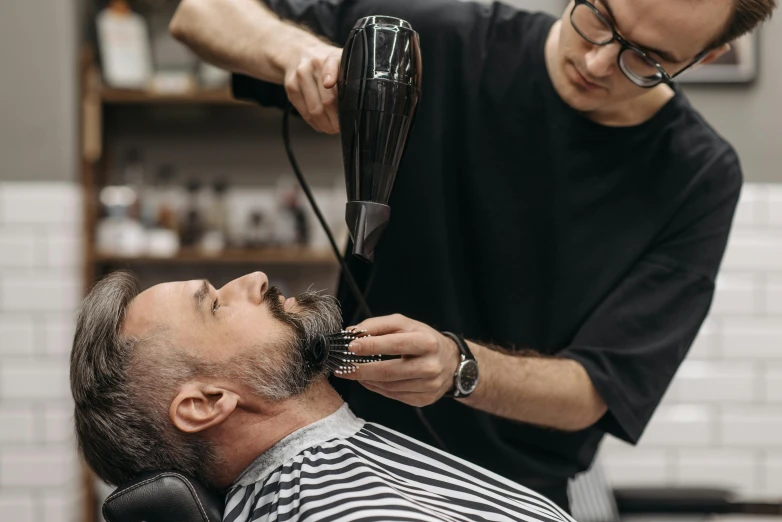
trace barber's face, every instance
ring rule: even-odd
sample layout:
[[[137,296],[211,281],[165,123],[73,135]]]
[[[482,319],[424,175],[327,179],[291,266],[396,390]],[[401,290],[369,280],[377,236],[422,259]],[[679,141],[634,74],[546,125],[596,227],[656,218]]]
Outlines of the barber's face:
[[[621,36],[644,51],[672,75],[683,69],[710,45],[726,24],[731,12],[732,0],[592,0],[592,4],[612,23]],[[566,9],[562,19],[553,68],[550,74],[557,90],[566,103],[577,110],[588,112],[607,108],[611,105],[630,100],[649,91],[632,83],[618,67],[617,56],[621,48],[618,42],[602,46],[594,45],[583,38],[572,26],[571,17],[575,2],[571,1]]]
[[[234,280],[217,290],[206,280],[164,283],[153,287],[136,296],[128,310],[123,333],[141,337],[156,327],[165,326],[172,343],[205,362],[227,365],[225,374],[257,394],[270,399],[283,399],[302,391],[317,374],[317,369],[308,368],[303,356],[303,350],[315,336],[338,331],[342,324],[338,305],[333,298],[309,292],[294,298],[284,298],[276,287],[270,287],[266,275],[261,272],[255,272]]]

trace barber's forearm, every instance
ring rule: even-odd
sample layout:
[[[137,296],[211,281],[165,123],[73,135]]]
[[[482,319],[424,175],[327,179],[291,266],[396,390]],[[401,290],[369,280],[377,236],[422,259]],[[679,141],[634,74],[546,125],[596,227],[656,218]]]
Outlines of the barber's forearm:
[[[480,366],[480,378],[478,386],[471,396],[463,401],[467,405],[498,416],[542,426],[568,431],[576,431],[592,425],[603,416],[607,409],[606,405],[595,389],[585,369],[578,362],[568,359],[518,356],[505,354],[471,342],[470,347]]]
[[[291,62],[291,55],[310,45],[316,45],[320,42],[317,37],[300,28],[282,21],[258,0],[181,0],[169,26],[173,36],[185,44],[205,61],[233,72],[243,73],[260,79],[279,84],[283,84],[287,64]]]

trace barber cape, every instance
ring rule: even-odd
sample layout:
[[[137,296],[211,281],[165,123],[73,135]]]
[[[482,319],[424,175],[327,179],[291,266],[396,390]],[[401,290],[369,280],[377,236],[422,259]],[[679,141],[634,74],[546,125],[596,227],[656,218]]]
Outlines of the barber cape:
[[[546,498],[514,482],[389,429],[358,419],[345,404],[334,413],[287,436],[259,457],[239,476],[227,494],[224,522],[287,521],[466,521],[572,521],[567,514]]]

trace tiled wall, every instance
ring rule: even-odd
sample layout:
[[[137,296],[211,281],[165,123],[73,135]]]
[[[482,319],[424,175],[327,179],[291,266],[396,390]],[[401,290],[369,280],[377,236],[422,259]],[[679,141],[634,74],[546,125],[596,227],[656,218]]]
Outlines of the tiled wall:
[[[705,325],[638,446],[633,448],[615,439],[605,440],[600,457],[610,482],[621,485],[674,484],[728,486],[746,498],[782,498],[782,185],[751,184],[744,187],[728,247],[717,284],[715,299]]]
[[[74,312],[82,293],[81,268],[81,200],[78,186],[71,183],[0,183],[0,521],[19,522],[57,522],[78,520],[79,506],[78,498],[80,475],[72,428],[72,408],[68,383],[68,359],[73,331]]]
[[[607,440],[600,455],[610,480],[617,484],[713,484],[734,486],[747,497],[778,496],[782,493],[782,186],[750,185],[745,188],[710,317],[638,448],[632,448],[614,440]],[[82,292],[80,264],[80,193],[76,184],[0,184],[0,521],[47,522],[78,520],[79,467],[74,447],[68,383],[68,362],[74,312]]]

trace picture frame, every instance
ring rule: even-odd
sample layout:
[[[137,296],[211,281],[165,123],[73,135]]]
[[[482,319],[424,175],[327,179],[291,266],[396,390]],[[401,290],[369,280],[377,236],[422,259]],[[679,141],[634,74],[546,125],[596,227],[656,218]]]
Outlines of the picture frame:
[[[731,42],[731,49],[714,62],[704,65],[697,66],[681,75],[677,80],[682,83],[695,84],[744,84],[751,83],[757,78],[759,66],[759,30],[739,38]]]

